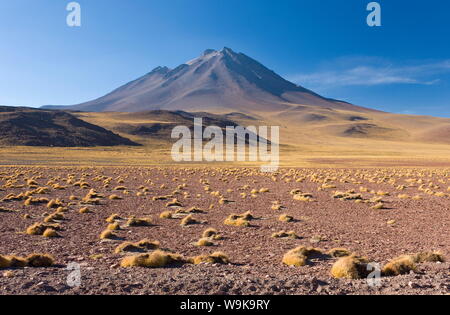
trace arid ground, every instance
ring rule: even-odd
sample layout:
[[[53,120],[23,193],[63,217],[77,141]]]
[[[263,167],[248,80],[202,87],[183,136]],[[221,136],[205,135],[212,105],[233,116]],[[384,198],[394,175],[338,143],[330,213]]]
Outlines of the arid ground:
[[[0,294],[405,294],[448,294],[450,290],[450,263],[437,261],[450,254],[450,189],[450,168],[371,168],[365,169],[343,168],[320,168],[284,169],[272,174],[259,173],[259,168],[85,167],[3,166],[0,170],[0,254],[10,265],[0,270]],[[336,279],[331,274],[332,266],[340,259],[329,253],[334,248],[344,248],[351,254],[361,256],[384,267],[390,260],[405,254],[438,253],[440,258],[429,262],[415,261],[414,265],[400,270],[401,275],[382,275],[380,286],[370,287],[365,279]],[[283,262],[284,254],[300,246],[314,248],[317,255],[307,256],[302,264],[290,267]],[[54,257],[54,266],[38,268],[22,265],[16,261],[33,253],[48,254]],[[80,265],[81,285],[73,288],[67,280],[72,271],[66,268],[72,262]],[[166,257],[155,264],[147,261],[155,252]],[[273,237],[280,231],[292,232],[281,238]],[[204,230],[215,229],[207,238],[202,237]],[[280,221],[282,215],[292,222]],[[129,243],[116,250],[124,241]],[[123,258],[135,256],[143,259]]]

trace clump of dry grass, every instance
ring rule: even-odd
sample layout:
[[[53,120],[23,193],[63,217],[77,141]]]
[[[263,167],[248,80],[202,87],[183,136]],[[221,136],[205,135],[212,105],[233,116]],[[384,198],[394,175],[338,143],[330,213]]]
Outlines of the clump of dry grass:
[[[50,200],[47,204],[47,208],[57,208],[62,207],[64,206],[63,202],[59,199],[54,199]]]
[[[111,240],[116,239],[118,238],[117,234],[116,234],[112,231],[108,229],[105,229],[100,235],[100,239],[104,240],[109,239]]]
[[[271,208],[271,209],[275,211],[279,211],[279,210],[283,209],[283,206],[277,203],[276,203],[272,205]]]
[[[28,262],[26,258],[21,257],[13,255],[7,256],[7,258],[8,260],[9,258],[10,266],[8,267],[17,268],[23,268],[28,266]]]
[[[129,242],[125,242],[116,247],[115,252],[116,254],[124,252],[141,252],[151,250],[155,250],[159,248],[161,244],[157,241],[152,241],[145,239],[135,243]]]
[[[131,227],[139,227],[152,226],[153,224],[153,222],[151,218],[142,218],[130,217],[127,222],[127,225]]]
[[[177,199],[173,199],[172,201],[167,203],[166,206],[167,207],[183,207],[183,206]]]
[[[292,216],[290,216],[286,214],[282,214],[278,219],[279,221],[284,222],[292,222],[294,221],[294,217]]]
[[[317,256],[323,255],[322,250],[315,248],[301,246],[291,250],[284,255],[282,261],[285,264],[289,266],[294,266],[298,267],[305,266],[310,258]]]
[[[195,207],[192,207],[188,209],[187,208],[186,213],[198,214],[202,214],[206,213],[205,211],[199,208]]]
[[[202,238],[208,238],[216,240],[218,240],[222,239],[222,237],[218,231],[216,229],[212,228],[207,228],[202,234]]]
[[[333,197],[335,199],[339,199],[345,201],[357,200],[361,200],[363,199],[361,194],[358,194],[351,190],[351,191],[344,192],[338,191],[334,192]]]
[[[54,265],[55,261],[54,257],[48,254],[32,254],[28,256],[27,255],[26,259],[28,266],[33,267],[50,267]]]
[[[121,219],[120,215],[118,214],[112,214],[112,215],[108,217],[105,221],[108,223],[114,223],[116,221]]]
[[[198,240],[195,244],[197,246],[214,246],[214,244],[211,240],[210,238],[202,238]]]
[[[396,276],[409,273],[411,271],[415,271],[417,267],[416,266],[414,257],[410,255],[402,255],[389,261],[382,269],[382,275],[387,276]]]
[[[81,209],[80,207],[79,213],[82,214],[86,214],[91,212],[89,208],[87,207],[82,207]]]
[[[445,258],[441,252],[421,252],[423,253],[419,253],[413,256],[416,263],[433,262],[441,262],[441,263],[445,262]]]
[[[172,219],[173,217],[173,215],[171,211],[165,211],[161,213],[159,217],[162,219]]]
[[[186,226],[196,224],[200,224],[201,222],[194,218],[195,217],[191,214],[182,219],[180,223],[181,226]]]
[[[312,202],[314,201],[313,196],[312,194],[306,193],[298,193],[293,195],[293,199],[297,201],[308,202]]]
[[[225,225],[234,226],[244,227],[248,227],[251,225],[249,220],[247,220],[240,216],[240,215],[233,214],[229,216],[224,222]]]
[[[331,275],[335,278],[357,279],[361,279],[367,276],[368,274],[367,268],[368,260],[365,258],[354,255],[341,258],[333,265],[331,271]]]
[[[112,223],[108,224],[107,229],[107,230],[114,231],[120,230],[120,224],[117,222]]]
[[[137,267],[156,268],[160,268],[175,264],[181,264],[187,262],[182,255],[169,253],[162,251],[158,250],[148,254],[142,254],[134,256],[129,256],[122,259],[120,266],[124,268]]]
[[[9,268],[11,265],[11,260],[6,256],[0,255],[0,269],[7,268]]]
[[[385,209],[384,203],[382,202],[380,202],[375,205],[370,208],[377,210]]]
[[[43,235],[46,230],[50,228],[55,230],[59,230],[60,228],[61,227],[57,224],[51,224],[39,223],[39,222],[29,226],[26,230],[26,234],[31,235]]]
[[[59,236],[56,230],[52,228],[48,228],[44,231],[43,236],[49,238],[54,238]]]
[[[82,199],[81,203],[86,204],[96,205],[100,204],[101,199],[105,198],[104,197],[104,196],[99,194],[93,189],[91,189],[86,196]]]
[[[55,212],[51,214],[44,218],[44,222],[47,223],[55,222],[56,221],[60,221],[64,219],[64,215],[63,214],[58,212]]]
[[[52,255],[46,254],[31,254],[25,258],[17,256],[12,255],[10,256],[6,256],[0,255],[0,268],[21,268],[29,266],[30,267],[49,267],[55,265],[55,260]]]
[[[299,239],[300,237],[293,231],[285,232],[287,231],[282,231],[274,233],[272,235],[273,238],[284,238]]]
[[[222,252],[216,252],[209,255],[202,255],[190,258],[188,261],[196,265],[201,264],[229,264],[230,260],[226,254]]]

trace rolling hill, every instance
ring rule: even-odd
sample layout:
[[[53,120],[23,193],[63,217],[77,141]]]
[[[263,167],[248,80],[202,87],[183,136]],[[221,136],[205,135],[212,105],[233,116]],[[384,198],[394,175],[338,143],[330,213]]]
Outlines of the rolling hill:
[[[122,145],[135,146],[138,144],[101,127],[91,124],[76,117],[69,113],[61,111],[54,111],[26,108],[8,107],[4,106],[0,108],[0,145],[17,146],[32,146],[75,147],[112,146]]]

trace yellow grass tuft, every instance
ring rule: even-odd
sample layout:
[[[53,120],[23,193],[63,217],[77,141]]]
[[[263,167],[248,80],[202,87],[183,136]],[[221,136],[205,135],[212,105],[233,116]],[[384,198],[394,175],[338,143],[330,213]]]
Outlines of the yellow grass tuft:
[[[377,210],[385,209],[384,203],[382,202],[380,202],[375,205],[370,208]]]
[[[301,246],[291,250],[284,255],[282,261],[285,264],[289,266],[294,266],[298,267],[305,266],[307,263],[308,259],[314,256],[318,255],[322,255],[322,251],[319,249],[309,247]]]
[[[172,219],[173,216],[171,211],[165,211],[161,213],[159,217],[162,219]]]
[[[63,206],[63,204],[61,200],[57,199],[54,199],[50,200],[47,204],[47,208],[58,208]]]
[[[55,264],[55,260],[52,255],[46,254],[32,254],[28,256],[27,255],[26,259],[28,266],[33,267],[49,267],[54,265]]]
[[[26,234],[31,235],[43,235],[45,231],[49,228],[51,228],[57,230],[59,229],[59,225],[55,224],[50,224],[40,223],[38,222],[28,227],[26,231]]]
[[[341,258],[333,265],[331,270],[331,274],[334,278],[357,279],[361,279],[367,276],[368,273],[367,268],[368,261],[364,258],[355,255],[351,255],[353,256],[349,256]]]
[[[86,214],[91,212],[89,208],[88,207],[84,207],[80,209],[79,212],[81,214]]]
[[[11,260],[6,256],[0,255],[0,269],[5,268],[9,268],[11,265]]]
[[[214,246],[214,244],[211,240],[210,238],[203,238],[199,239],[195,245],[198,246]]]
[[[290,216],[286,214],[282,214],[278,219],[279,221],[284,222],[292,222],[294,221],[294,217]]]
[[[106,230],[104,230],[100,235],[100,239],[104,240],[107,239],[116,239],[118,236],[112,231],[108,229]]]
[[[165,267],[169,265],[176,264],[181,264],[187,261],[181,255],[169,253],[158,250],[148,254],[142,254],[134,256],[129,256],[122,259],[120,266],[124,268],[137,267],[156,268],[160,268]]]
[[[229,264],[230,262],[229,258],[228,257],[225,253],[221,252],[215,252],[215,253],[208,255],[202,255],[190,258],[188,262],[195,264],[195,265],[202,264]]]
[[[215,240],[220,240],[222,237],[216,229],[212,228],[207,228],[202,234],[202,238],[211,238]]]
[[[288,232],[284,231],[280,231],[280,232],[273,233],[272,236],[274,238],[287,238],[296,239],[300,238],[294,231],[290,231]]]
[[[114,231],[120,230],[120,224],[117,222],[113,222],[115,223],[112,223],[107,226],[107,230]]]
[[[388,262],[382,269],[382,275],[387,276],[396,276],[406,274],[410,272],[410,271],[414,271],[416,270],[415,259],[413,256],[409,255],[402,255]]]
[[[182,219],[180,223],[181,226],[186,226],[195,224],[199,224],[201,222],[199,221],[193,217],[193,215],[191,214]]]
[[[9,260],[10,266],[8,267],[17,268],[23,268],[28,266],[28,262],[26,258],[21,257],[12,255],[13,256],[7,256],[7,259]]]
[[[48,228],[44,231],[43,236],[49,238],[54,238],[59,236],[57,232],[57,231],[52,228]]]
[[[31,254],[25,258],[16,256],[6,256],[0,255],[0,268],[21,268],[29,266],[30,267],[50,267],[55,264],[55,260],[52,255],[46,254]]]
[[[125,242],[116,247],[115,252],[116,254],[124,252],[141,252],[151,250],[155,250],[159,248],[161,244],[157,241],[152,241],[145,239],[135,243],[129,242]]]
[[[250,221],[245,219],[238,215],[233,214],[229,216],[224,222],[225,225],[243,227],[249,227],[250,225]]]
[[[107,221],[105,222],[109,223],[113,223],[117,220],[121,219],[121,217],[117,214],[113,214],[105,220]]]
[[[128,219],[127,224],[128,226],[133,227],[139,227],[152,226],[153,222],[151,218],[140,218],[132,217]]]
[[[441,263],[445,262],[445,259],[442,253],[440,252],[423,252],[413,256],[416,263],[433,262],[441,262]]]

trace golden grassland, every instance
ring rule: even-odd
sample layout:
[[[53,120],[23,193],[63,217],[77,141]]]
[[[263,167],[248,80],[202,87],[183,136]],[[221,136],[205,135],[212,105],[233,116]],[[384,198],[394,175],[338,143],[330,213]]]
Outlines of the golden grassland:
[[[288,146],[282,145],[280,149],[280,167],[450,167],[450,146],[433,144],[418,144],[383,142],[371,141],[362,145],[358,143],[335,146],[320,145],[314,146]],[[14,147],[0,147],[0,165],[55,165],[68,166],[72,165],[81,166],[87,165],[104,166],[119,166],[123,165],[146,166],[203,166],[207,165],[218,166],[242,166],[249,167],[264,164],[257,162],[189,162],[175,163],[171,157],[171,143],[161,141],[157,143],[147,144],[141,147],[104,147],[82,148]]]
[[[304,106],[286,113],[251,113],[258,120],[236,120],[243,126],[255,125],[280,126],[280,167],[286,167],[450,167],[450,146],[446,131],[450,120],[432,117],[399,115],[379,112],[352,112]],[[191,166],[199,165],[228,166],[258,166],[263,163],[248,162],[202,163],[197,162],[175,163],[171,157],[171,149],[174,141],[166,135],[167,139],[155,137],[151,138],[124,133],[120,126],[137,126],[156,123],[161,124],[176,123],[169,114],[133,113],[76,113],[77,117],[86,121],[103,127],[141,144],[141,147],[104,147],[82,148],[14,147],[0,146],[0,165],[77,165],[118,166],[123,165],[146,166],[174,165]],[[349,135],[343,134],[341,130],[362,125],[364,134]],[[349,117],[358,117],[364,121],[350,121]],[[314,120],[316,116],[326,117],[322,120]],[[373,127],[364,130],[365,123]]]

